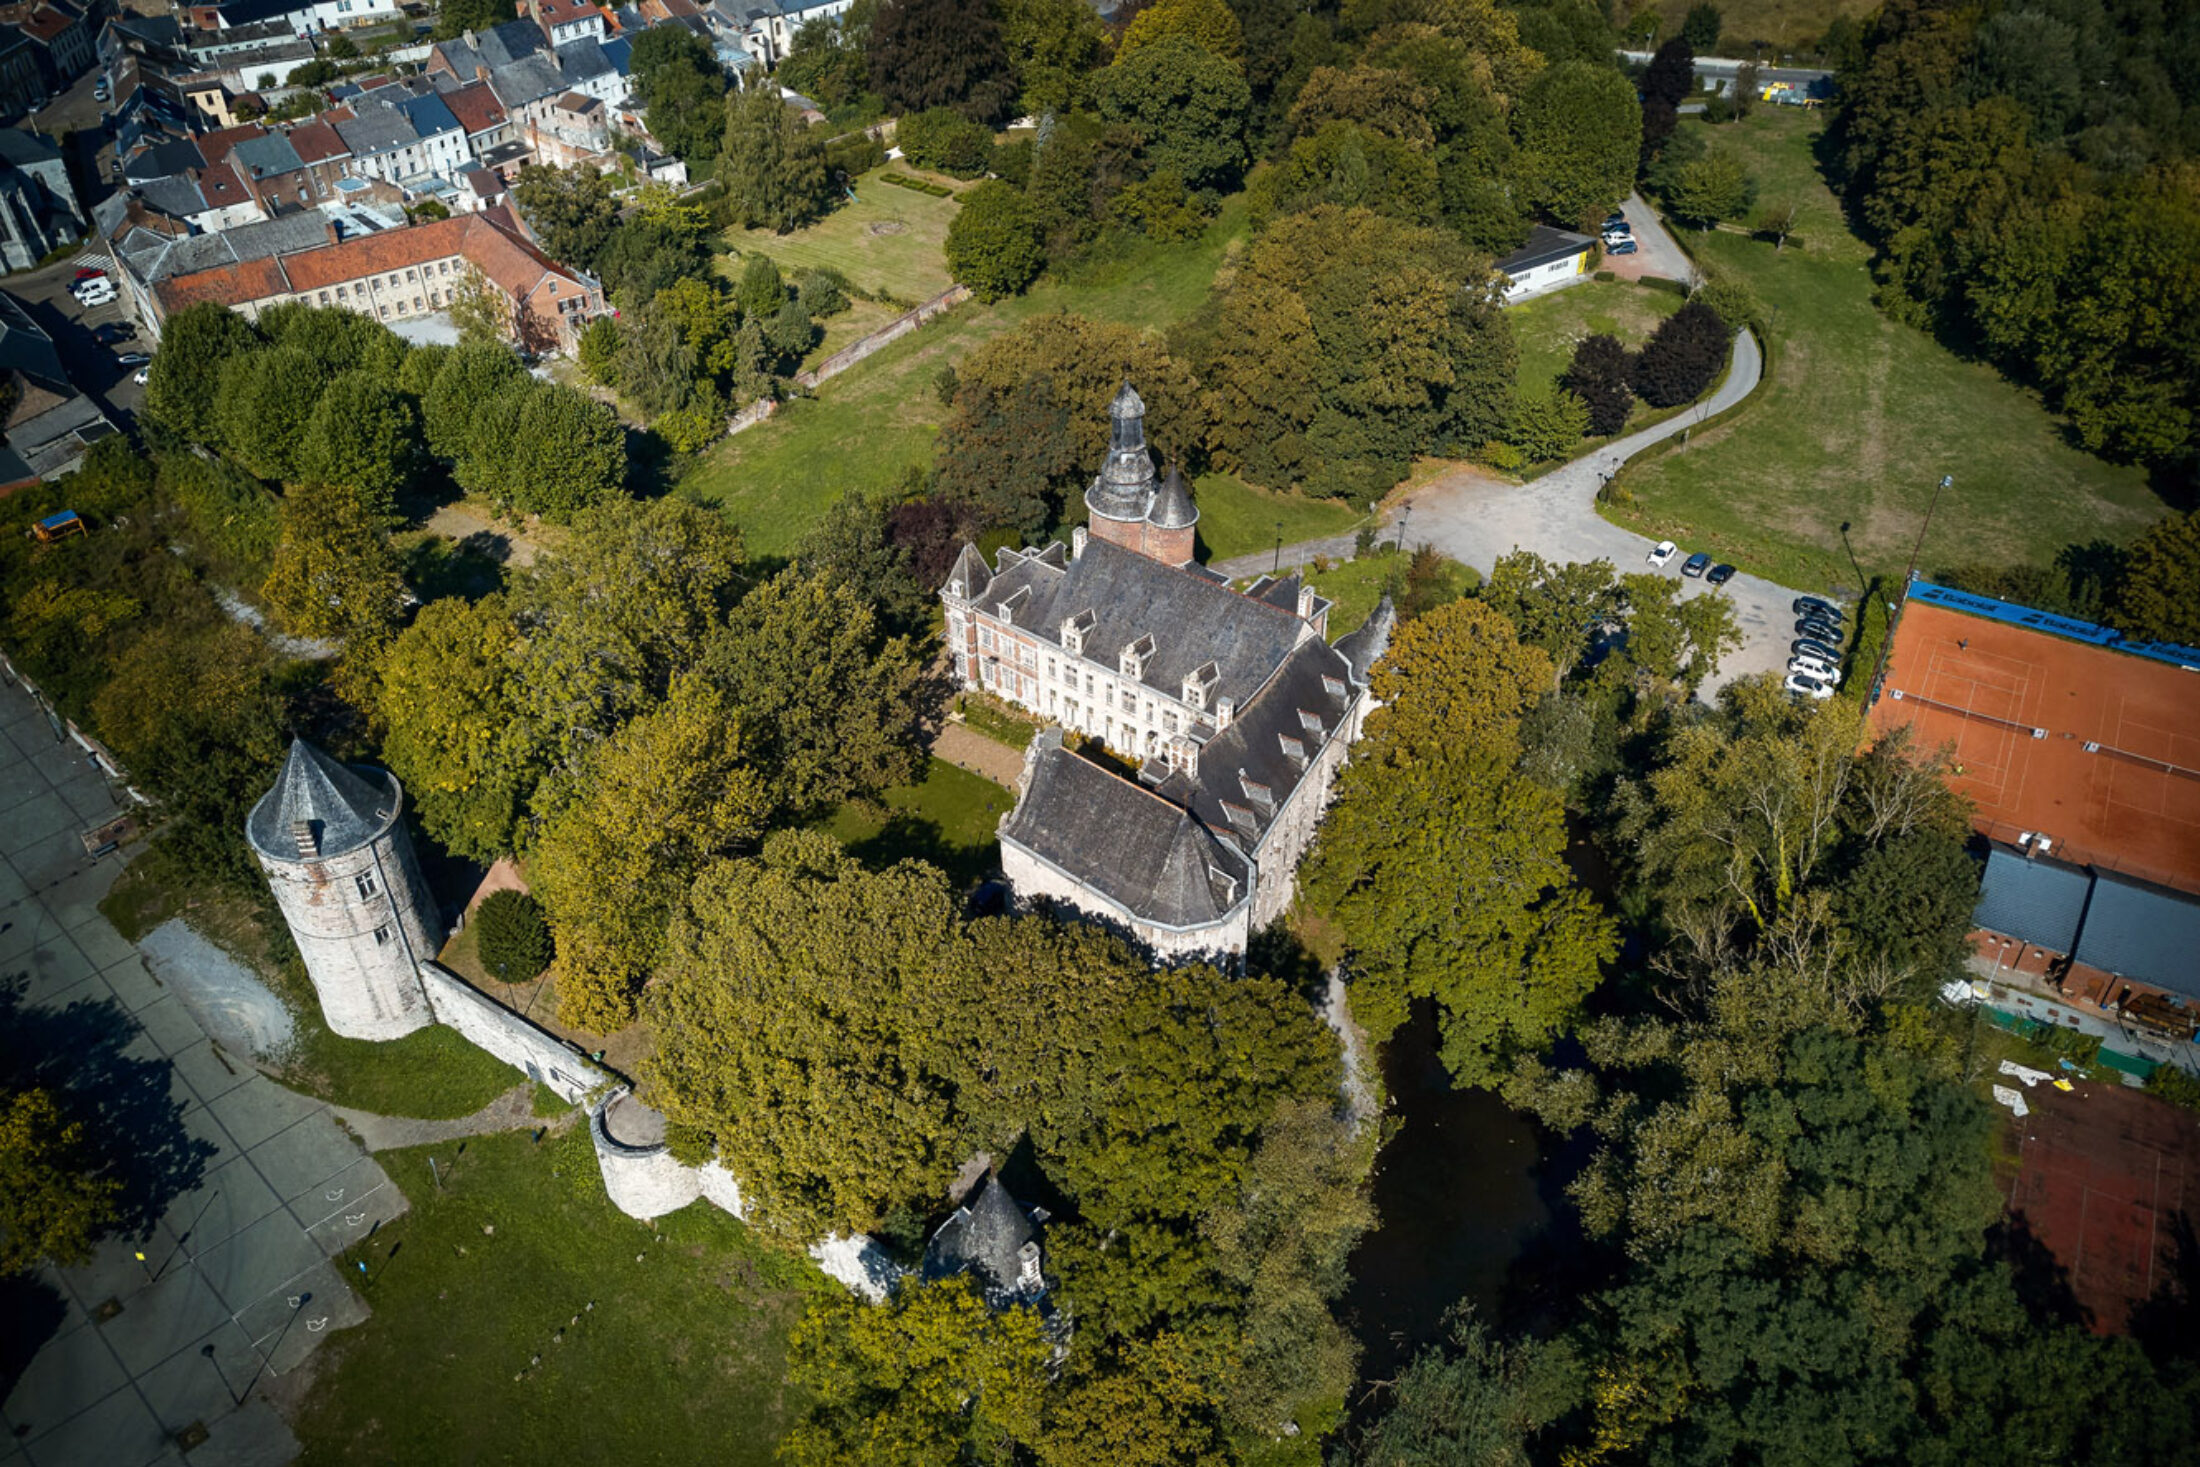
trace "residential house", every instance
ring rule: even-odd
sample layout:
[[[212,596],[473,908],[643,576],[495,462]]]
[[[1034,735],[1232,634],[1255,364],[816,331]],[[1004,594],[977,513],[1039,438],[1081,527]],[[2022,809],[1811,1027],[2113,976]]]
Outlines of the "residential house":
[[[811,19],[838,17],[848,9],[852,0],[715,0],[703,13],[704,22],[717,40],[721,60],[736,68],[749,59],[766,68],[773,67],[790,53],[796,32]]]
[[[476,272],[502,297],[511,313],[514,339],[531,350],[572,350],[585,323],[607,310],[600,282],[549,260],[529,241],[507,210],[490,210],[339,239],[325,238],[315,245],[166,276],[153,285],[155,325],[173,311],[198,301],[215,300],[252,319],[271,306],[292,302],[351,309],[391,325],[437,314],[451,306],[455,291]]]
[[[50,95],[41,69],[41,51],[18,30],[0,30],[0,112],[19,117],[41,104]]]
[[[468,157],[466,131],[438,95],[412,96],[399,91],[387,100],[371,95],[355,102],[351,117],[332,123],[351,155],[348,170],[353,176],[397,183],[423,175],[455,171]]]
[[[0,380],[8,384],[4,417],[0,422],[0,494],[39,480],[56,478],[75,469],[91,444],[115,431],[94,402],[73,386],[50,339],[14,296],[0,292]]]
[[[528,123],[526,137],[537,162],[547,166],[602,165],[609,153],[610,139],[605,106],[595,98],[568,91],[560,96],[540,119]]]
[[[465,83],[440,93],[443,102],[463,129],[468,157],[491,167],[497,166],[491,157],[514,143],[514,135],[504,108],[487,82],[483,80]]]
[[[608,31],[604,12],[585,0],[522,0],[521,8],[537,25],[553,48],[582,39],[600,41],[606,38]]]
[[[1144,403],[1127,383],[1112,405],[1109,457],[1085,495],[1090,526],[1041,549],[1002,549],[989,567],[974,545],[964,546],[943,589],[948,650],[957,679],[1056,723],[1032,743],[1014,808],[999,829],[1003,869],[1019,903],[1055,903],[1137,941],[1160,960],[1232,959],[1289,905],[1297,866],[1327,805],[1333,780],[1372,705],[1367,670],[1387,645],[1392,615],[1386,601],[1369,623],[1333,647],[1326,641],[1328,603],[1297,577],[1261,578],[1243,593],[1193,559],[1198,511],[1178,474],[1160,479],[1143,437]],[[1115,753],[1113,768],[1065,746],[1064,728]]]
[[[399,0],[190,0],[179,8],[189,26],[206,32],[276,21],[281,22],[298,34],[385,24],[403,15]]]
[[[49,95],[57,95],[96,64],[96,32],[80,7],[68,0],[19,0],[15,4],[0,5],[0,26],[21,36],[29,45],[37,61],[40,77]]]
[[[40,134],[20,129],[0,130],[0,265],[10,272],[30,268],[45,256],[83,236],[88,223],[59,150]]]

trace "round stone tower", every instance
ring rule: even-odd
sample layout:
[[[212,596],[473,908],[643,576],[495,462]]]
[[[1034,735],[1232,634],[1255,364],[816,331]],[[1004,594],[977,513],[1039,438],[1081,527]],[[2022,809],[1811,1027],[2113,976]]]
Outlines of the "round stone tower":
[[[1143,550],[1146,518],[1157,492],[1155,467],[1145,442],[1143,429],[1144,403],[1127,381],[1110,405],[1111,437],[1108,459],[1085,494],[1091,535],[1136,553]]]
[[[1184,566],[1194,559],[1198,510],[1178,469],[1172,465],[1162,488],[1152,502],[1145,521],[1143,548],[1146,555],[1167,565]]]
[[[294,741],[277,782],[247,817],[247,834],[306,965],[330,1029],[346,1038],[391,1040],[435,1022],[417,965],[436,953],[435,909],[401,824],[402,790],[398,779],[382,770],[346,767],[302,739]]]

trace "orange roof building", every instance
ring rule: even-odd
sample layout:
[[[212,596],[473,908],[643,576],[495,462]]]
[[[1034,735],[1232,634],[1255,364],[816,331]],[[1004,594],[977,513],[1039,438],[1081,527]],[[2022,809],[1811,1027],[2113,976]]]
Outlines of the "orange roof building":
[[[583,325],[606,309],[601,284],[552,261],[521,235],[505,213],[492,209],[170,277],[153,287],[159,317],[200,301],[215,301],[251,318],[273,305],[294,302],[351,309],[389,324],[448,310],[459,287],[477,272],[509,303],[514,338],[530,350],[571,350]]]

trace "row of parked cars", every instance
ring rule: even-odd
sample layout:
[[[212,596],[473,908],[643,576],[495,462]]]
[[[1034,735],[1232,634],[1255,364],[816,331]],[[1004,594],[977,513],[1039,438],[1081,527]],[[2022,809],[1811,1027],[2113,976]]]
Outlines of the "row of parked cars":
[[[1703,577],[1711,586],[1723,585],[1736,574],[1736,569],[1732,564],[1720,563],[1714,564],[1707,553],[1697,552],[1688,557],[1681,567],[1682,575],[1692,578]],[[1669,540],[1660,542],[1649,552],[1648,561],[1653,568],[1662,569],[1678,554],[1678,546]]]
[[[1611,255],[1631,254],[1637,252],[1637,245],[1632,235],[1631,226],[1623,213],[1616,211],[1604,223],[1601,230],[1601,240],[1606,254]]]
[[[1841,649],[1846,639],[1843,611],[1828,600],[1806,595],[1796,598],[1792,605],[1796,617],[1786,689],[1793,694],[1814,699],[1831,698],[1840,680]]]

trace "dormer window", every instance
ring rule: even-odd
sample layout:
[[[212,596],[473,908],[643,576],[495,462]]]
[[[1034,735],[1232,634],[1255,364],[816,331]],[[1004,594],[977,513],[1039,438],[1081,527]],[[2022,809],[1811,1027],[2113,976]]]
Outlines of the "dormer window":
[[[1242,805],[1224,800],[1220,802],[1223,812],[1233,827],[1250,835],[1257,834],[1257,824],[1252,810]]]
[[[1185,677],[1182,687],[1183,701],[1194,709],[1203,712],[1208,711],[1219,677],[1219,669],[1215,662],[1209,661]]]
[[[1119,654],[1119,671],[1125,678],[1135,681],[1142,679],[1144,667],[1154,654],[1155,642],[1151,635],[1145,635],[1122,648]]]
[[[1323,678],[1324,689],[1331,698],[1341,701],[1346,697],[1346,685],[1342,680],[1332,675],[1325,674]]]
[[[1301,740],[1287,735],[1278,734],[1280,750],[1294,767],[1303,770],[1308,762],[1305,743]]]
[[[1298,715],[1303,730],[1318,740],[1325,736],[1325,726],[1323,721],[1318,715],[1300,708]]]
[[[1064,648],[1074,654],[1083,655],[1085,638],[1096,624],[1095,614],[1089,609],[1077,613],[1063,621],[1061,627],[1060,638]]]
[[[1030,592],[1028,587],[1020,587],[997,603],[997,611],[1001,620],[1013,623],[1016,613],[1030,601]]]
[[[1258,811],[1265,815],[1273,815],[1276,807],[1271,787],[1250,779],[1241,768],[1238,772],[1239,783],[1247,798]]]

